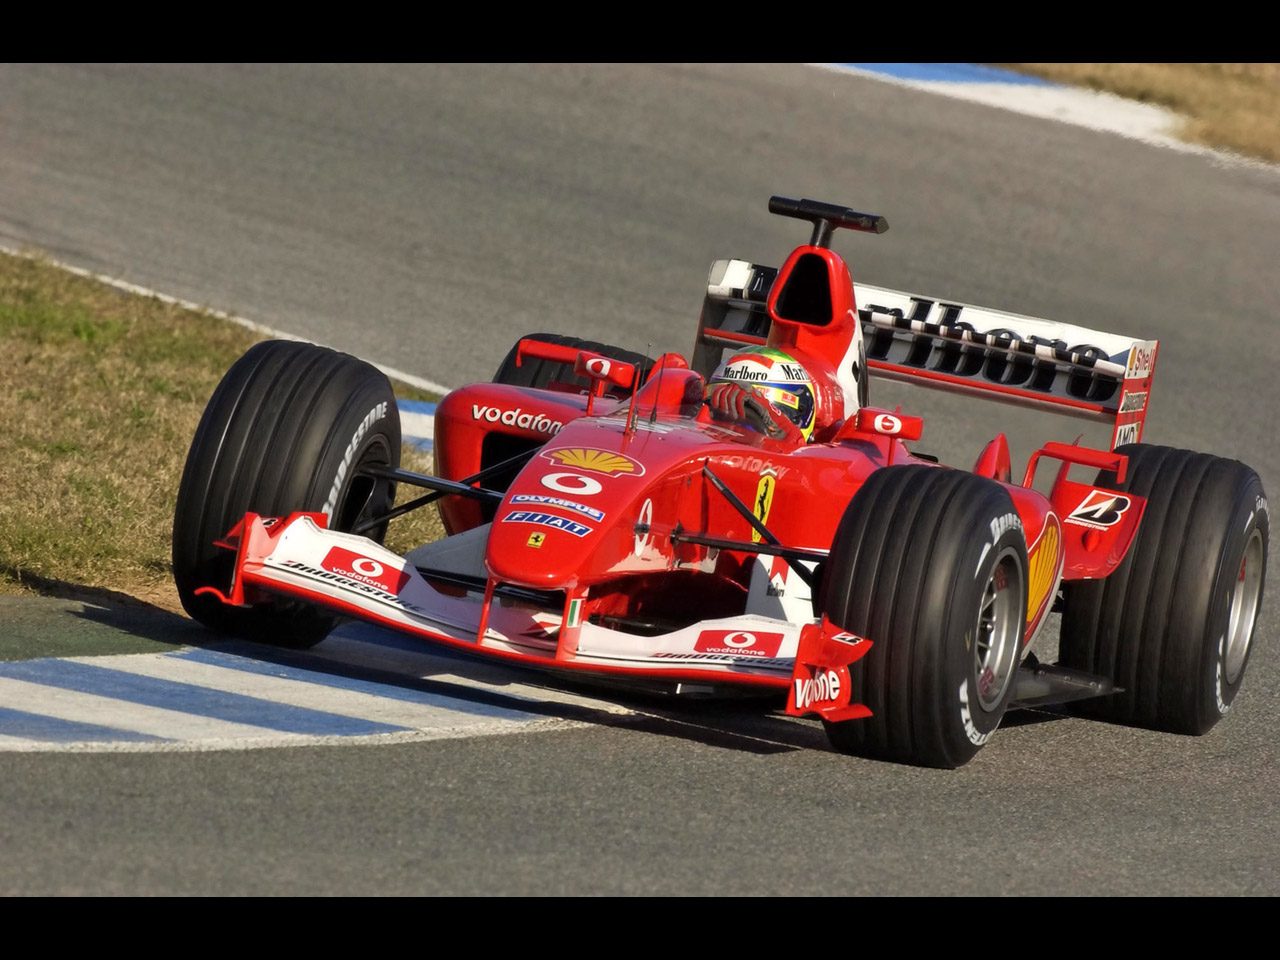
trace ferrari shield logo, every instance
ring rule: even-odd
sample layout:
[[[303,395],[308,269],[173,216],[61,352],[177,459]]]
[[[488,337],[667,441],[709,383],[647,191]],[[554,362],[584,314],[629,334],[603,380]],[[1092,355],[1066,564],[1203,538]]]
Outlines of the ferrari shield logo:
[[[762,474],[757,487],[753,509],[754,516],[763,524],[767,524],[773,500],[777,479],[776,474],[771,471],[766,471]],[[761,542],[762,537],[758,530],[752,529],[752,542]]]
[[[535,548],[541,548],[546,536],[543,532],[534,532],[529,535],[527,542],[527,546]]]

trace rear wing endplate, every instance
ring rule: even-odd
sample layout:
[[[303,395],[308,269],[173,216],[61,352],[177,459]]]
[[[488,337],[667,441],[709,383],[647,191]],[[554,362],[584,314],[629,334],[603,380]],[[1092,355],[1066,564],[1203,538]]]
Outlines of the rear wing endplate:
[[[857,283],[853,286],[871,375],[1048,410],[1113,425],[1111,448],[1141,440],[1159,343],[1076,326]],[[692,368],[709,377],[728,351],[766,342],[770,323],[765,303],[778,270],[739,260],[716,260],[711,269],[694,352]]]

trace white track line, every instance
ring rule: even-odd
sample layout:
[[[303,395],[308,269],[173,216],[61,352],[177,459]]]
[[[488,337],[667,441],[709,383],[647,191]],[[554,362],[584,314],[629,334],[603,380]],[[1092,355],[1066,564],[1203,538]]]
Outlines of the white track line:
[[[110,727],[147,735],[179,740],[241,740],[269,738],[294,742],[307,739],[305,734],[286,733],[269,728],[221,720],[165,708],[144,705],[100,695],[71,690],[0,676],[0,703],[9,708],[58,719]]]
[[[204,688],[267,700],[274,703],[419,730],[432,727],[466,727],[467,711],[394,699],[291,678],[276,677],[193,661],[167,655],[148,655],[144,654],[75,658],[79,662],[111,668],[138,676],[190,684]],[[494,717],[475,716],[477,724],[489,723]]]
[[[412,439],[434,441],[434,415],[406,410],[401,407],[400,416],[402,435],[408,439]]]
[[[274,732],[270,735],[241,738],[158,741],[56,741],[28,740],[12,737],[0,737],[0,752],[41,753],[176,753],[247,750],[305,746],[321,746],[386,745],[472,738],[484,736],[534,732],[543,733],[577,729],[589,726],[587,722],[558,718],[548,718],[529,721],[490,719],[473,726],[432,728],[423,730],[352,736],[292,734]]]

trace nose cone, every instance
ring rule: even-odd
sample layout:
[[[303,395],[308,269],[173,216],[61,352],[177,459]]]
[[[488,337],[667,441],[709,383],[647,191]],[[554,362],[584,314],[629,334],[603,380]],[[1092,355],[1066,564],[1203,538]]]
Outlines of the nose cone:
[[[573,588],[580,580],[610,569],[632,542],[631,507],[637,494],[646,488],[646,468],[633,453],[607,449],[602,442],[606,437],[599,434],[597,444],[569,443],[539,452],[518,476],[498,510],[490,533],[486,562],[491,574],[502,581],[547,589]]]

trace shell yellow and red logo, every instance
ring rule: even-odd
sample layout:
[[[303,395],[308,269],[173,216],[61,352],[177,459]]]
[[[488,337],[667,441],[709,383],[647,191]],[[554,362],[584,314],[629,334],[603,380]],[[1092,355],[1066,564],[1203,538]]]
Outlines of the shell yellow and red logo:
[[[1029,623],[1048,598],[1048,594],[1054,586],[1058,567],[1060,534],[1059,522],[1056,516],[1051,513],[1046,518],[1045,527],[1040,537],[1029,553],[1028,566],[1027,618]]]
[[[554,463],[576,470],[583,470],[613,476],[627,474],[641,477],[645,471],[643,466],[635,460],[623,454],[591,448],[576,447],[574,448],[562,448],[543,452],[542,456]]]

